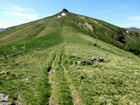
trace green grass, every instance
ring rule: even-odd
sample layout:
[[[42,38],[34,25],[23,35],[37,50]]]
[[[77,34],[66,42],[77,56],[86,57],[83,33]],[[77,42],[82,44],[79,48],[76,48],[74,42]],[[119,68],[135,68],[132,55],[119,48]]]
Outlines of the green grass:
[[[10,95],[11,102],[15,100],[12,99],[18,95],[18,100],[22,103],[26,104],[35,105],[49,103],[53,103],[61,105],[72,105],[73,103],[70,86],[74,86],[76,91],[79,96],[80,102],[86,105],[103,104],[114,104],[118,105],[123,104],[127,105],[128,104],[138,104],[140,98],[138,92],[140,88],[139,81],[140,83],[139,72],[140,67],[139,65],[140,61],[138,57],[128,52],[122,50],[118,48],[98,40],[86,35],[78,33],[79,32],[72,33],[72,29],[64,27],[63,34],[61,34],[63,41],[63,48],[61,44],[59,44],[56,46],[41,50],[42,51],[31,50],[23,54],[13,58],[8,59],[6,62],[1,59],[1,65],[0,72],[1,76],[0,83],[1,83],[0,92]],[[98,56],[103,57],[105,61],[101,63],[96,63],[92,65],[76,65],[75,62],[79,60],[88,58],[94,56]],[[52,70],[50,76],[48,76],[47,70],[50,66]],[[24,81],[26,77],[31,77],[32,79],[28,81]],[[69,76],[64,74],[65,70],[65,67],[69,75]],[[96,43],[97,45],[93,47],[92,43]],[[52,79],[50,84],[48,79],[50,78]],[[67,80],[72,81],[67,83]],[[65,32],[66,29],[70,30]]]
[[[6,51],[7,57],[8,58],[4,58],[3,54],[0,55],[0,93],[3,93],[9,95],[9,104],[13,103],[18,100],[20,102],[24,105],[50,105],[48,104],[57,105],[73,105],[79,103],[76,105],[104,105],[108,104],[113,105],[140,105],[140,93],[139,95],[140,87],[140,58],[136,56],[129,52],[127,52],[105,42],[111,43],[110,40],[112,40],[112,34],[113,34],[119,31],[126,35],[126,31],[115,26],[102,21],[81,16],[77,15],[70,14],[69,17],[64,17],[58,19],[54,16],[36,21],[26,24],[10,28],[0,33],[0,44],[1,51]],[[115,38],[113,44],[117,46],[123,47],[127,49],[130,43],[132,43],[132,50],[139,48],[139,45],[137,46],[139,39],[139,35],[136,37],[129,34],[126,39],[128,43],[127,42],[126,46],[119,42]],[[96,62],[91,65],[79,65],[74,62],[81,60],[89,58],[94,56],[102,57],[104,60],[104,62]],[[86,21],[87,22],[94,27],[93,31],[88,30],[87,28],[82,28]],[[15,54],[19,52],[23,52],[15,56],[11,56],[11,54]],[[20,49],[24,45],[26,46],[26,50]],[[16,46],[16,49],[11,49],[12,46]],[[76,25],[80,22],[80,26]]]
[[[61,51],[62,49],[60,48],[56,55],[56,57],[52,65],[52,72],[51,70],[52,74],[52,92],[51,103],[53,103],[53,101],[57,101],[55,103],[59,104],[60,105],[73,105],[71,94],[68,84],[64,75],[64,70],[62,69],[64,69],[61,64],[62,62],[62,51]]]
[[[6,55],[7,57],[7,58],[12,55],[14,55],[12,54],[18,55],[18,53],[25,52],[31,50],[42,50],[58,44],[62,41],[63,41],[62,36],[61,38],[60,32],[57,31],[57,32],[50,33],[44,36],[34,39],[27,40],[22,42],[19,42],[15,44],[15,43],[2,46],[0,49],[1,52],[4,52],[4,54],[0,54],[0,56]],[[14,45],[14,50],[13,48]],[[23,48],[24,46],[24,50]]]
[[[48,78],[47,69],[49,65],[49,61],[50,63],[52,58],[50,55],[50,52],[52,52],[48,50],[46,51],[40,51],[34,52],[32,51],[18,57],[9,59],[8,60],[7,62],[1,62],[0,75],[0,84],[1,84],[0,88],[0,92],[3,92],[9,95],[11,101],[15,101],[12,99],[18,95],[18,100],[19,100],[24,104],[32,105],[45,104],[47,101],[47,97],[51,96],[50,95],[50,86],[48,82]],[[30,81],[25,79],[29,77],[31,77]],[[30,59],[31,58],[33,59]]]
[[[98,41],[97,44],[98,45],[102,46],[104,49],[95,46],[89,45],[84,45],[80,43],[74,44],[68,44],[65,48],[65,65],[72,80],[74,85],[76,88],[79,94],[81,99],[83,100],[86,105],[93,105],[97,104],[98,105],[103,104],[101,105],[110,104],[116,105],[125,104],[123,105],[130,104],[139,104],[139,98],[140,100],[139,94],[138,92],[140,88],[139,81],[140,81],[139,74],[140,73],[139,68],[140,70],[139,62],[140,62],[139,58],[127,52],[121,50],[112,46],[108,45],[103,42]],[[96,63],[92,65],[88,66],[76,65],[75,63],[77,60],[91,57],[93,56],[98,56],[103,57],[105,61],[102,63]],[[94,41],[92,42],[96,41],[94,38],[94,40],[89,37],[80,35],[83,37],[83,40]],[[103,50],[106,49],[108,50]]]

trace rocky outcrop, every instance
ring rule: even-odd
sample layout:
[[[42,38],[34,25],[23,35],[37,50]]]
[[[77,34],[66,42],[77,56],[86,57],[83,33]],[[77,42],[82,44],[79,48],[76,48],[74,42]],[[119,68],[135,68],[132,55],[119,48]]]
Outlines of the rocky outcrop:
[[[116,32],[112,35],[113,39],[114,39],[124,44],[125,44],[125,35],[122,31],[118,31]]]
[[[101,57],[92,57],[90,58],[81,60],[76,62],[76,64],[89,65],[91,65],[96,62],[103,62],[105,60]]]

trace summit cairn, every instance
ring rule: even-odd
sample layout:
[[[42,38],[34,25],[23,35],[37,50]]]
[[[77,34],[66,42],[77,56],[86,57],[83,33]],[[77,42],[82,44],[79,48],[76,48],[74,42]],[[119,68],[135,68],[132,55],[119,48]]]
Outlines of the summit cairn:
[[[68,10],[64,8],[63,10],[62,8],[62,12],[70,12]]]
[[[60,18],[67,15],[66,13],[70,12],[66,9],[62,9],[61,13],[58,15],[58,18]]]

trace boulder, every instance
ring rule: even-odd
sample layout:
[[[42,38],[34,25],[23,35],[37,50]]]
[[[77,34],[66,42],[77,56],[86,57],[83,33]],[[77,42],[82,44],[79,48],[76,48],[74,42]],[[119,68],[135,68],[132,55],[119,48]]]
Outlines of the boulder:
[[[103,62],[105,60],[101,57],[92,57],[88,59],[79,60],[81,61],[76,61],[76,65],[77,64],[90,65],[94,63],[95,62]]]
[[[86,60],[81,60],[80,62],[82,63],[86,63]]]
[[[94,62],[90,60],[92,59],[87,59],[86,62],[86,64],[90,65]]]
[[[91,61],[96,61],[96,59],[97,58],[93,57],[89,59],[91,59]]]
[[[92,57],[91,60],[97,61],[101,62],[105,60],[101,57]]]

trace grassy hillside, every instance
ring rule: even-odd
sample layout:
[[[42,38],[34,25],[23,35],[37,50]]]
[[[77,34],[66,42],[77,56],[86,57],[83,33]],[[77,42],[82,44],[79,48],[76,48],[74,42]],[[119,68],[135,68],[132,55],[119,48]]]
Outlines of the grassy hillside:
[[[40,44],[46,45],[49,43],[44,41],[43,42],[40,40],[45,39],[46,39],[47,35],[50,36],[50,34],[56,34],[54,35],[61,33],[61,30],[62,26],[67,26],[73,28],[74,30],[79,32],[93,37],[94,38],[101,40],[105,42],[116,46],[122,49],[132,52],[137,55],[139,55],[140,53],[140,43],[139,45],[140,37],[140,33],[135,32],[131,31],[127,31],[127,30],[113,25],[108,23],[101,20],[96,19],[88,17],[67,12],[63,11],[68,15],[62,18],[58,18],[58,17],[62,12],[59,13],[50,17],[49,17],[35,21],[21,25],[9,28],[4,31],[0,32],[0,47],[2,46],[6,46],[10,47],[11,45],[15,45],[20,47],[24,45],[25,44],[30,47],[36,47],[42,45]],[[59,36],[58,34],[56,37]]]
[[[59,18],[55,15],[51,17],[43,19],[33,22],[18,26],[12,27],[1,33],[0,40],[1,51],[0,60],[0,93],[10,96],[9,97],[8,103],[14,105],[14,104],[33,105],[100,105],[104,105],[108,104],[115,105],[140,105],[140,93],[139,95],[140,87],[140,64],[140,58],[129,52],[125,51],[105,42],[109,40],[112,30],[124,31],[124,30],[112,25],[111,24],[107,31],[103,24],[107,24],[107,23],[89,18],[73,14],[69,14],[70,17],[66,16]],[[102,57],[104,62],[96,62],[80,64],[76,62],[93,57]],[[114,39],[113,43],[117,43],[119,47],[124,44]],[[92,31],[93,28],[88,24],[93,24],[96,31]],[[97,25],[97,21],[98,22],[103,23]],[[139,39],[134,40],[132,37],[132,42]],[[88,21],[88,23],[85,23],[85,20]],[[100,36],[104,33],[103,37]],[[84,22],[85,26],[82,26]],[[77,25],[79,22],[79,26]],[[40,26],[36,26],[40,24]],[[126,37],[130,37],[129,35]],[[98,40],[100,39],[104,41]]]
[[[69,14],[69,17],[65,17],[63,20],[64,24],[65,25],[69,27],[73,27],[74,30],[79,32],[90,36],[97,39],[101,40],[105,42],[116,46],[122,49],[132,52],[137,55],[139,55],[140,53],[140,49],[139,51],[140,45],[139,43],[140,39],[140,34],[136,32],[130,31],[128,31],[124,29],[108,23],[101,20],[95,19],[88,17],[83,16],[74,14]]]

